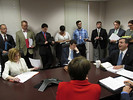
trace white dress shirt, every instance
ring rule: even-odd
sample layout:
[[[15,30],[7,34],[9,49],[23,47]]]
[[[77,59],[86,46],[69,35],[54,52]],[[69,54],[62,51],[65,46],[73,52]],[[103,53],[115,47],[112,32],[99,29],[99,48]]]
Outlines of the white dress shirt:
[[[120,50],[119,54],[120,56],[121,52],[123,52],[122,59],[123,59],[128,49],[126,49],[123,51]]]
[[[27,31],[24,31],[22,28],[22,31],[24,35],[25,39],[27,39]]]
[[[0,33],[2,36],[3,40],[5,40],[4,34]],[[6,41],[7,39],[7,34],[6,36]]]

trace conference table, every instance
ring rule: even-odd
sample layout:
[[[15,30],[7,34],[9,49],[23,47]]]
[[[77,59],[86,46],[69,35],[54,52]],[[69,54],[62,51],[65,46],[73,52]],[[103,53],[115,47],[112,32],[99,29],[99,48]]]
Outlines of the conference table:
[[[37,88],[35,88],[36,85],[40,83],[43,79],[52,78],[56,78],[63,81],[70,81],[70,76],[69,78],[68,72],[67,72],[62,68],[64,67],[59,67],[61,68],[56,68],[45,70],[40,70],[39,73],[24,83],[15,83],[3,80],[4,79],[0,78],[0,99],[3,100],[56,100],[56,94],[57,88],[58,86],[56,85],[48,87],[47,87],[45,91],[41,92],[39,92]],[[89,82],[98,84],[98,80],[105,78],[109,76],[115,77],[119,75],[116,75],[116,74],[101,70],[98,68],[97,68],[92,64],[91,63],[91,68],[88,74],[89,78]],[[115,93],[110,91],[106,88],[102,86],[101,87],[101,94],[100,99],[102,99],[109,96],[114,95]]]

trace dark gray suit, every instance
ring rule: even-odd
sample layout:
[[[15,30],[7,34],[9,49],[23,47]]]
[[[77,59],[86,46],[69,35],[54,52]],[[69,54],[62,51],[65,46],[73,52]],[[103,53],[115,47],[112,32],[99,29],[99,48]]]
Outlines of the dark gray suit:
[[[109,52],[109,56],[113,50],[118,50],[118,43],[110,43],[110,39],[109,42],[109,46],[108,48]],[[124,30],[120,28],[118,34],[116,34],[120,37],[121,37],[125,35],[125,30]],[[115,29],[110,29],[108,36],[109,38],[112,34],[113,32],[114,34]]]

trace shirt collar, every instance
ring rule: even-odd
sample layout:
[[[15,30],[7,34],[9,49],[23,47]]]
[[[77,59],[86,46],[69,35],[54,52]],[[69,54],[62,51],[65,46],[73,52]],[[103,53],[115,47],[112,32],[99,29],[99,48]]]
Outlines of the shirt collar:
[[[125,55],[128,49],[126,49],[123,51],[120,50],[120,54],[122,51],[124,56]]]
[[[29,30],[24,31],[24,29],[22,29],[22,32],[27,32]]]
[[[77,29],[78,31],[82,31],[83,29],[84,28],[79,29],[81,30]]]

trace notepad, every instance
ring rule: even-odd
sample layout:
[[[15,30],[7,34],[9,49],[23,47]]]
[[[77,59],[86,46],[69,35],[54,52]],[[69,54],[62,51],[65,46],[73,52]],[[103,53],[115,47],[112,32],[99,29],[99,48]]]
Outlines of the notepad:
[[[25,82],[31,78],[39,73],[40,72],[33,71],[31,72],[26,72],[16,76],[15,77],[20,79],[20,83],[24,83]]]
[[[101,84],[106,87],[114,91],[115,91],[120,88],[124,86],[125,86],[124,81],[130,80],[126,78],[122,76],[121,76],[114,78],[109,76],[109,77],[99,80],[100,84]]]
[[[110,37],[108,38],[111,40],[119,40],[121,38],[116,34],[112,33]]]

